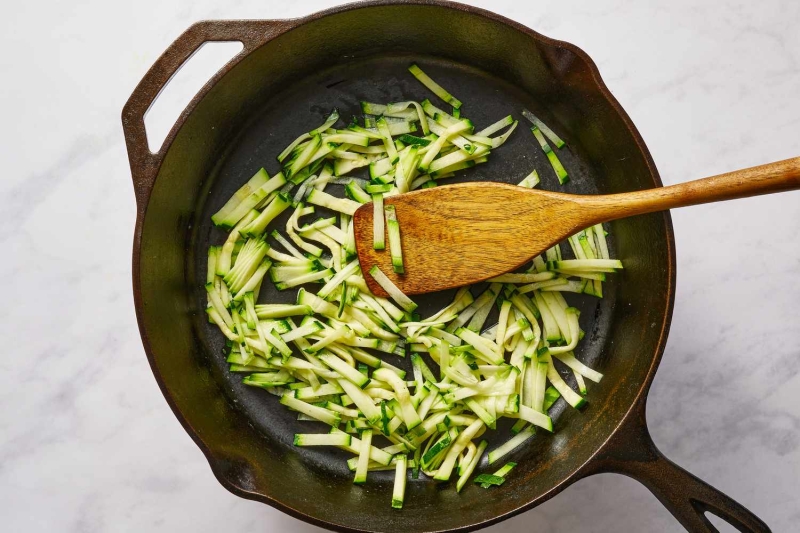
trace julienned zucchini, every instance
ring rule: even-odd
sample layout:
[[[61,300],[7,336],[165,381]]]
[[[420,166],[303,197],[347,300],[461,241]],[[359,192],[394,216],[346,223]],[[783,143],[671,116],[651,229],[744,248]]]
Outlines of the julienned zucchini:
[[[405,272],[403,259],[401,239],[400,226],[397,217],[394,205],[386,205],[384,208],[386,220],[386,227],[388,235],[389,245],[392,265],[395,273],[402,274]]]
[[[491,473],[479,471],[520,450],[535,434],[535,428],[554,430],[548,410],[561,397],[574,408],[584,407],[589,387],[603,376],[579,360],[581,332],[578,311],[566,302],[564,291],[600,296],[605,278],[623,267],[621,262],[611,259],[604,226],[596,225],[567,240],[575,259],[564,257],[557,245],[522,271],[495,277],[484,292],[475,298],[467,287],[459,290],[450,304],[427,318],[417,314],[417,304],[391,281],[405,272],[401,223],[388,197],[429,186],[483,162],[511,136],[518,122],[510,115],[478,130],[462,112],[462,103],[414,64],[409,71],[448,106],[444,110],[428,100],[387,103],[362,102],[363,126],[356,120],[344,129],[336,129],[340,114],[334,110],[318,128],[300,135],[278,157],[283,171],[271,177],[262,169],[252,176],[212,218],[215,225],[230,231],[224,242],[209,248],[205,284],[208,320],[219,328],[226,340],[225,356],[232,372],[243,374],[243,383],[280,396],[279,402],[299,419],[329,426],[330,432],[297,433],[295,446],[334,446],[354,455],[346,462],[356,484],[368,483],[371,471],[394,470],[392,508],[403,508],[408,470],[445,483],[457,475],[456,490],[462,491],[472,477],[483,488],[502,485],[516,463],[509,463]],[[373,201],[373,247],[392,260],[392,272],[357,263],[352,216],[359,207]],[[533,123],[533,133],[562,182],[567,175],[547,140],[560,148],[564,142],[536,117],[523,112]],[[502,417],[516,418],[509,440],[490,451],[481,435]],[[297,289],[296,303],[258,303],[264,282],[280,290]],[[373,297],[364,277],[371,276],[391,295],[388,299]],[[413,375],[386,360],[386,355],[408,355]],[[536,169],[518,180],[521,187],[537,187],[540,177]],[[352,176],[353,170],[369,166],[369,180]],[[500,309],[498,323],[492,326],[494,309]]]
[[[412,64],[409,68],[409,70],[413,76],[440,98],[457,109],[461,107],[462,105],[461,101],[457,99],[423,72],[416,64]]]
[[[516,463],[510,462],[501,468],[491,475],[487,474],[483,474],[475,478],[475,483],[481,484],[481,487],[485,489],[494,486],[498,486],[503,484],[505,480],[505,476],[516,466]]]
[[[549,161],[557,177],[560,184],[563,184],[569,181],[568,174],[554,151],[551,148],[538,127],[535,126],[530,129]]]
[[[212,216],[212,221],[217,225],[224,228],[231,228],[271,193],[285,184],[287,180],[282,173],[270,178],[266,171],[262,168],[240,189],[234,195],[219,211]],[[253,187],[258,184],[257,188]]]

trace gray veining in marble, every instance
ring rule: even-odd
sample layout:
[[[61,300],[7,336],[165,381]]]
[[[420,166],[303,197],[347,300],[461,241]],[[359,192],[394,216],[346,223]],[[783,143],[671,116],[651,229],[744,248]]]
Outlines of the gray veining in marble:
[[[135,208],[119,118],[123,102],[154,59],[189,23],[206,18],[276,18],[298,16],[336,4],[332,1],[130,2],[61,2],[47,0],[7,4],[0,20],[0,159],[3,173],[0,192],[5,224],[0,228],[2,293],[5,301],[0,327],[6,353],[0,362],[0,515],[3,532],[46,532],[321,531],[265,506],[233,497],[216,482],[202,455],[173,417],[155,385],[140,344],[130,292],[130,250]],[[674,213],[679,268],[675,316],[669,343],[647,406],[654,440],[669,457],[750,507],[778,532],[796,531],[800,515],[800,290],[800,192],[687,209]],[[667,184],[800,154],[800,3],[790,0],[637,1],[619,0],[527,2],[480,0],[467,3],[489,8],[549,35],[580,45],[595,59],[607,83],[638,125]],[[603,475],[581,481],[541,507],[492,528],[490,532],[679,532],[680,526],[641,485],[622,476]]]

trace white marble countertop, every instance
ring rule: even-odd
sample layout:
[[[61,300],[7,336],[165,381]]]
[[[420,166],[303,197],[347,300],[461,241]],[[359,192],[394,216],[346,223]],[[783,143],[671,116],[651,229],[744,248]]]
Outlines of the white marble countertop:
[[[142,75],[173,38],[194,21],[206,18],[277,18],[299,16],[334,5],[337,1],[120,2],[12,2],[0,19],[0,158],[2,162],[2,293],[6,302],[0,325],[6,351],[0,366],[0,521],[7,532],[71,532],[320,531],[264,505],[236,498],[217,484],[203,456],[176,421],[159,392],[144,355],[136,325],[130,285],[130,252],[134,218],[134,201],[119,116],[123,104]],[[800,516],[800,299],[799,192],[677,211],[674,215],[679,272],[674,319],[670,339],[649,399],[648,414],[655,442],[670,458],[751,508],[776,531],[796,531]],[[800,155],[800,3],[790,0],[643,1],[621,0],[527,2],[508,0],[468,2],[489,8],[550,36],[576,43],[595,59],[608,85],[639,126],[666,184]],[[675,532],[682,528],[646,489],[623,476],[601,475],[581,481],[544,505],[486,531]]]

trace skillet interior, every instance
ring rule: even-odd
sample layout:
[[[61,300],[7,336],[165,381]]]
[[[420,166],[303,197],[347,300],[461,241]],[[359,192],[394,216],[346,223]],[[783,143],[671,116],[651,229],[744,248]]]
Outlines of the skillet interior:
[[[544,188],[580,193],[617,192],[661,184],[622,118],[601,93],[587,64],[571,51],[533,39],[530,35],[478,16],[434,6],[372,6],[339,13],[307,23],[265,45],[232,69],[198,104],[176,136],[158,176],[144,220],[140,278],[145,325],[157,373],[224,484],[239,494],[269,501],[312,520],[357,529],[420,531],[450,529],[489,522],[553,493],[587,461],[617,425],[646,381],[659,340],[649,332],[664,322],[668,299],[669,273],[668,232],[663,215],[641,217],[612,224],[616,253],[627,269],[604,287],[607,297],[600,302],[589,297],[568,298],[582,309],[581,324],[588,334],[578,355],[607,375],[601,384],[590,387],[590,407],[581,414],[568,409],[557,419],[555,436],[539,435],[519,459],[516,475],[494,493],[489,505],[484,490],[470,486],[459,495],[425,480],[409,483],[406,507],[400,514],[389,510],[391,475],[374,476],[366,487],[354,487],[338,452],[292,448],[291,437],[297,431],[309,432],[312,424],[298,422],[267,393],[243,386],[225,370],[221,335],[204,321],[205,252],[209,243],[219,243],[223,235],[211,226],[209,217],[259,166],[276,173],[275,155],[298,134],[318,125],[329,110],[337,106],[345,117],[358,111],[357,100],[389,101],[429,96],[404,69],[414,59],[465,102],[464,112],[479,128],[526,105],[565,136],[570,148],[559,153],[573,180],[562,190],[523,123],[507,144],[493,153],[489,163],[464,172],[464,178],[518,181],[534,167],[540,170]],[[421,298],[424,315],[445,304],[451,293]],[[287,301],[295,292],[276,293],[271,286],[262,292],[262,301]],[[444,18],[451,32],[442,36]]]

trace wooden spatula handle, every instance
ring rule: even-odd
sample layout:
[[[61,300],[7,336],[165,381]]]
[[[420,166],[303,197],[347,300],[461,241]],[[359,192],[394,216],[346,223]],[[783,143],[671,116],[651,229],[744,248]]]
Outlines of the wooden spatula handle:
[[[585,207],[589,208],[585,213],[589,223],[603,222],[630,216],[666,210],[674,208],[800,189],[800,157],[790,159],[731,172],[707,178],[665,187],[612,195],[582,196],[581,200],[586,199]]]

